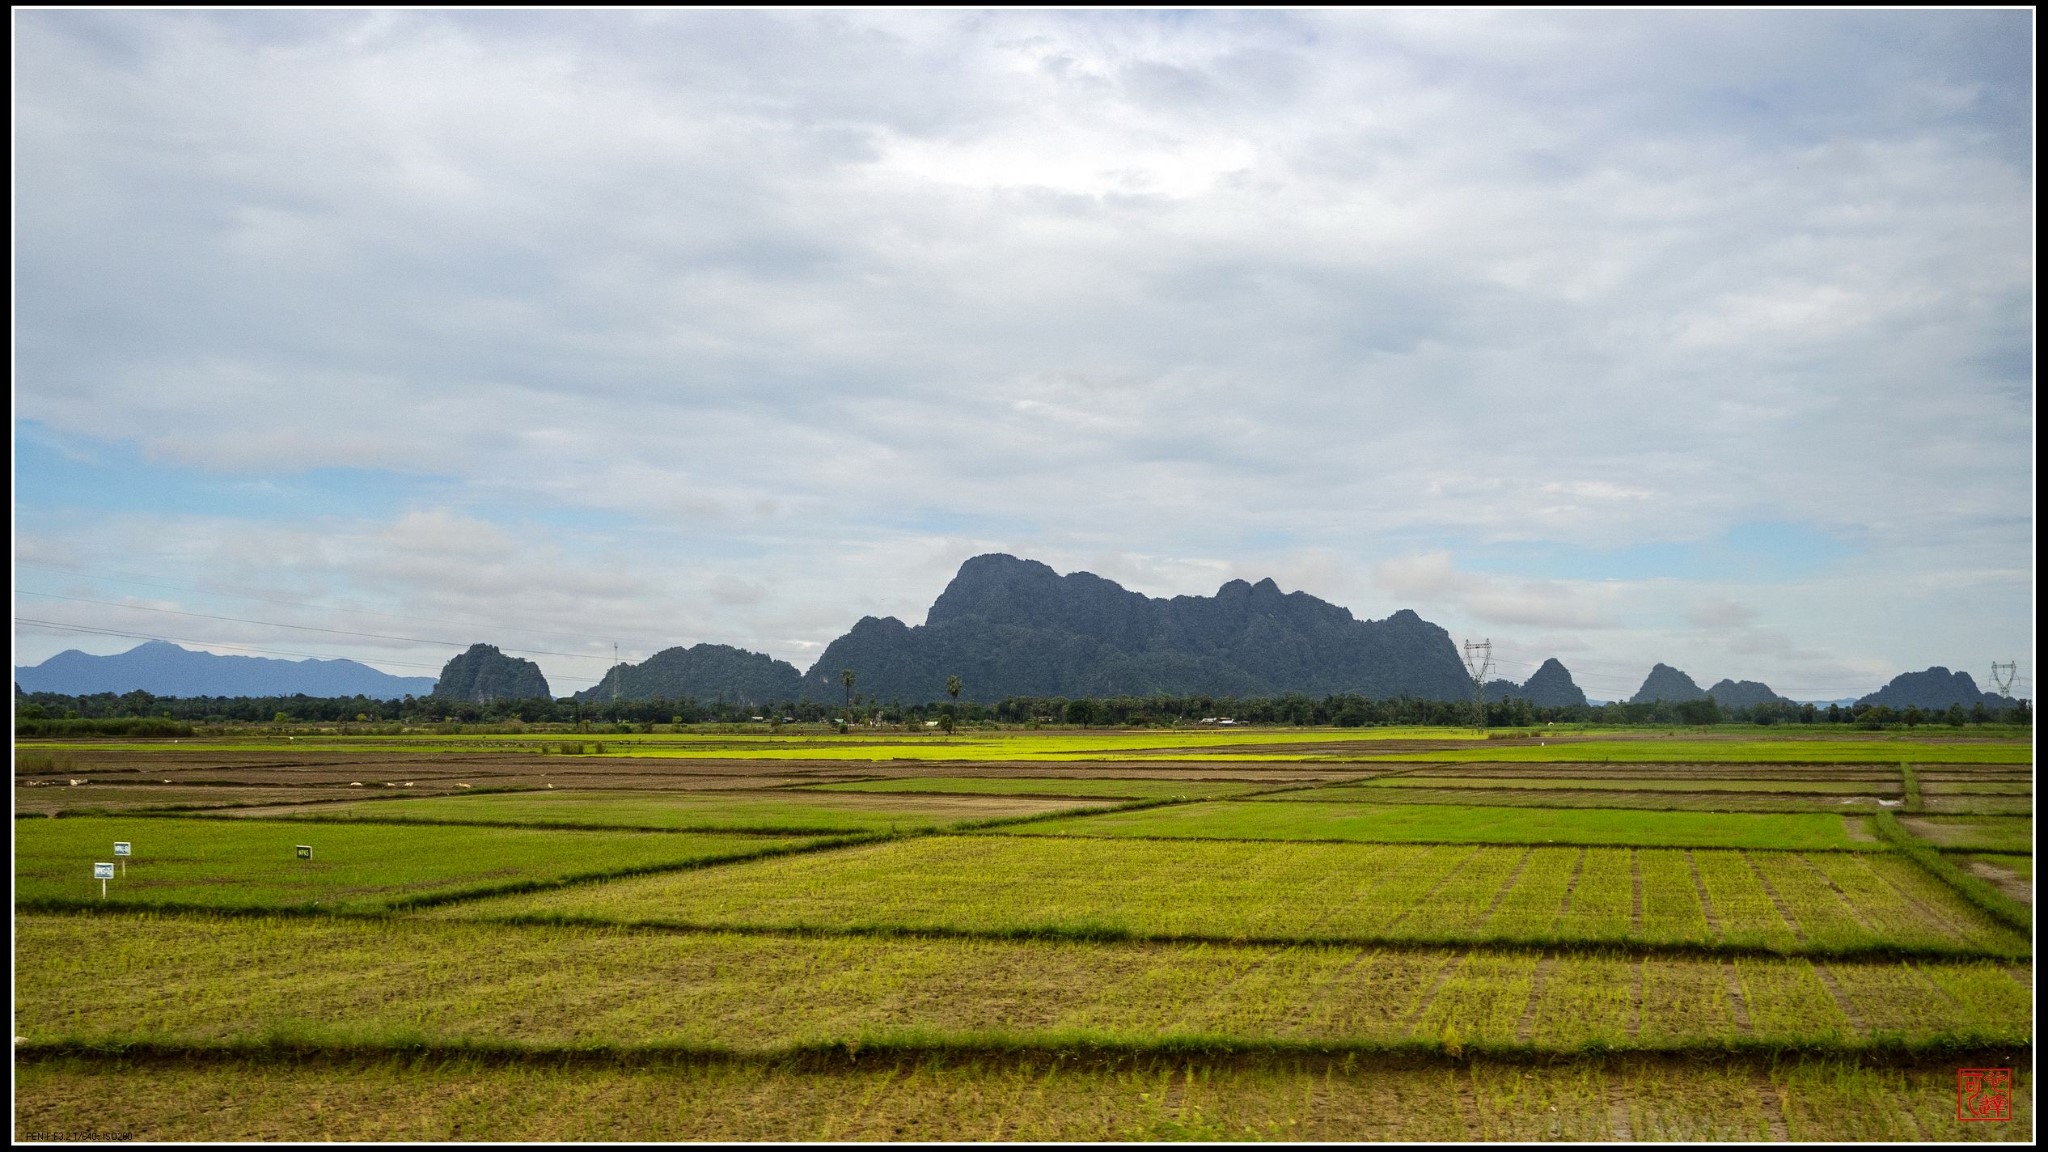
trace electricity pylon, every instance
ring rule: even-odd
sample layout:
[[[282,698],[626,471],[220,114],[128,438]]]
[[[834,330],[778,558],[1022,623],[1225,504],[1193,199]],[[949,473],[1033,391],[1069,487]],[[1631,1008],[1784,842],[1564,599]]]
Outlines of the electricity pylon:
[[[1463,643],[1463,660],[1473,680],[1475,715],[1475,728],[1483,730],[1486,726],[1484,694],[1485,678],[1490,671],[1492,663],[1490,639],[1475,642],[1469,640]]]
[[[2001,663],[1994,661],[1991,666],[1992,670],[1992,678],[1999,695],[2008,699],[2012,697],[2012,689],[2016,680],[2016,662]]]

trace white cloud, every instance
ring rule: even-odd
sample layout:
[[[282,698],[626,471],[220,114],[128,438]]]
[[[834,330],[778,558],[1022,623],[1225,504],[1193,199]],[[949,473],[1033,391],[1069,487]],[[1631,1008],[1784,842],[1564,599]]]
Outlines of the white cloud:
[[[1685,607],[1723,591],[1463,575],[1449,558],[1472,544],[1514,540],[1593,550],[1712,538],[1745,521],[1799,522],[1866,545],[1875,569],[1831,593],[1917,612],[1884,636],[1815,601],[1819,586],[1737,589],[1765,629],[1796,621],[1794,650],[1925,666],[1954,644],[2031,634],[2031,500],[2008,480],[2030,461],[2032,300],[2030,76],[2022,13],[1002,13],[793,12],[264,14],[42,11],[17,20],[17,414],[82,447],[124,445],[191,474],[291,475],[337,467],[433,479],[406,507],[358,516],[374,564],[314,548],[232,561],[238,580],[272,568],[433,610],[488,598],[660,643],[710,637],[798,656],[870,610],[918,619],[960,558],[997,547],[1170,594],[1264,574],[1379,616],[1404,596],[1475,625],[1567,638],[1596,629],[1634,653],[1683,644]],[[16,545],[83,556],[104,543],[106,528],[31,516]],[[179,510],[232,538],[267,539],[275,526],[194,503]],[[1967,594],[1940,586],[1951,570],[1993,574]],[[26,473],[19,508],[54,508]],[[407,516],[451,517],[408,538]]]

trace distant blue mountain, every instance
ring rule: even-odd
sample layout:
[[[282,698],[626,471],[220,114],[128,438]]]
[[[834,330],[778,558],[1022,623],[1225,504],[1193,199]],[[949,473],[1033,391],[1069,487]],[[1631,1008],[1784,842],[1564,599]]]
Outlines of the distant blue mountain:
[[[220,696],[266,697],[299,694],[315,697],[347,697],[359,695],[380,699],[428,695],[436,685],[435,677],[396,677],[356,661],[341,659],[300,661],[248,656],[224,656],[189,650],[164,641],[149,641],[127,652],[110,656],[97,656],[74,650],[64,651],[35,666],[14,668],[14,683],[24,691],[79,695],[105,692],[122,693],[138,690],[169,697]]]

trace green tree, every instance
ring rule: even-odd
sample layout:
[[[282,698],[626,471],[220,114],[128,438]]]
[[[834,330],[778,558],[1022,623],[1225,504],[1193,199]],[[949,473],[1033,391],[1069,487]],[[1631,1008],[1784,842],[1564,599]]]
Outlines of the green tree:
[[[856,680],[856,673],[851,668],[842,668],[839,677],[846,691],[846,705],[849,712],[853,706],[853,691]]]
[[[947,678],[946,690],[956,705],[963,688],[962,682],[959,676],[952,675]]]

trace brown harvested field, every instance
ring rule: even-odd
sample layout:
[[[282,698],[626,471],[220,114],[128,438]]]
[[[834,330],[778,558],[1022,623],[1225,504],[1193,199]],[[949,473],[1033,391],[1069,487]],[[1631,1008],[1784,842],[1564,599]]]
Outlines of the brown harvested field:
[[[429,1055],[387,1058],[86,1060],[58,1056],[16,1062],[16,1138],[35,1141],[586,1140],[973,1140],[1630,1141],[2029,1140],[2033,1131],[2031,1079],[2021,1058],[2010,1123],[1957,1123],[1953,1062],[1885,1068],[1826,1060],[1700,1064],[1651,1058],[1584,1062],[1558,1066],[1397,1060],[1366,1066],[1309,1057],[1245,1060],[1101,1059],[1035,1053],[1017,1057],[820,1057],[809,1061],[540,1059],[499,1061]]]
[[[1536,762],[1506,761],[1410,765],[1404,762],[1398,775],[1457,776],[1480,778],[1507,777],[1533,777],[1579,779],[1675,779],[1844,781],[1863,780],[1899,782],[1901,778],[1897,765],[1813,765],[1809,764],[1759,765],[1735,763],[1688,763]]]
[[[1980,856],[1966,859],[1963,863],[1972,873],[1991,882],[2007,895],[2031,907],[2033,894],[2033,886],[2030,880],[2022,876],[2015,870],[1995,860]]]
[[[1879,810],[1881,797],[1876,793],[1861,797],[1762,792],[1668,792],[1640,790],[1513,789],[1504,787],[1486,789],[1405,787],[1397,789],[1332,789],[1328,792],[1279,794],[1288,801],[1352,803],[1369,800],[1384,803],[1586,808],[1732,812],[1862,812]]]

